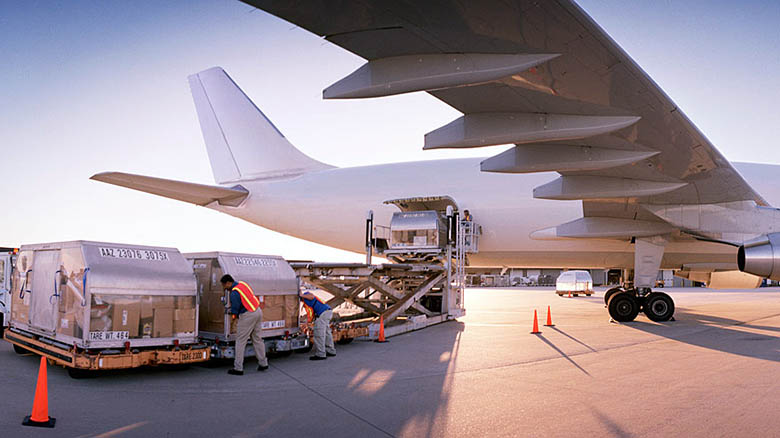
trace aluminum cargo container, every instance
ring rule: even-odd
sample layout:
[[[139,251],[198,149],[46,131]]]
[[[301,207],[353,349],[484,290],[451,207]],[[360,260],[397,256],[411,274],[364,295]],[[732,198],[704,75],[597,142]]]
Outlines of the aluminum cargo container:
[[[197,287],[200,305],[199,325],[201,338],[220,345],[220,349],[212,349],[212,356],[216,357],[231,358],[233,353],[229,343],[234,343],[236,336],[236,323],[227,312],[229,304],[229,294],[221,288],[220,279],[224,274],[229,274],[237,281],[246,281],[260,300],[263,313],[263,337],[268,351],[287,351],[305,348],[309,345],[306,336],[299,336],[300,303],[298,295],[298,279],[292,268],[284,258],[277,256],[224,252],[185,253],[184,256],[191,262],[197,281]],[[246,357],[252,352],[247,351]]]
[[[556,292],[558,295],[562,295],[570,293],[575,296],[582,294],[589,296],[593,294],[593,283],[591,275],[588,271],[580,270],[574,270],[570,271],[566,271],[560,274],[556,281]]]
[[[198,338],[196,284],[190,263],[174,248],[155,247],[86,241],[23,245],[19,252],[14,274],[11,314],[11,328],[57,341],[61,345],[77,346],[82,349],[128,349],[196,343]]]

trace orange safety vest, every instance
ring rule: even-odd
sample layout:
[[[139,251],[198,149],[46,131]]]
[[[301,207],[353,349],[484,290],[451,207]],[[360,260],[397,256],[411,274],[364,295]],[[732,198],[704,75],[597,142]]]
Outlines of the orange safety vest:
[[[248,284],[240,280],[237,285],[232,289],[238,292],[241,298],[242,303],[245,308],[250,312],[254,312],[261,305],[260,301],[251,288]]]
[[[315,316],[314,309],[308,305],[302,300],[301,299],[301,304],[302,302],[307,318],[307,320],[310,324],[315,318]],[[315,299],[321,303],[326,304],[322,301],[318,297],[314,296]]]

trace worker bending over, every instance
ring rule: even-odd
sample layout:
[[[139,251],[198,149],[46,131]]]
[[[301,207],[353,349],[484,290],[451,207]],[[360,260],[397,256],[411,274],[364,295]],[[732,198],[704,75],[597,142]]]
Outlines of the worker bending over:
[[[324,360],[328,357],[336,356],[336,352],[330,327],[330,323],[332,316],[332,311],[330,307],[310,292],[305,292],[299,295],[303,299],[304,306],[308,307],[307,313],[314,315],[314,326],[313,330],[314,334],[314,355],[310,356],[310,360]]]
[[[223,289],[230,291],[229,300],[230,307],[228,312],[234,319],[238,318],[234,365],[233,369],[227,370],[230,375],[243,375],[243,366],[246,344],[251,336],[258,363],[258,371],[265,371],[268,367],[264,342],[262,338],[262,312],[259,299],[255,296],[250,286],[244,282],[236,282],[232,276],[226,274],[220,279]]]

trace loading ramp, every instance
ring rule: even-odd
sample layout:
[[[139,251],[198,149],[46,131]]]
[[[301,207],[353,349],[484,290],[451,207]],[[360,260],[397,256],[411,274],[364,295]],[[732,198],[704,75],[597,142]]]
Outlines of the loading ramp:
[[[480,226],[470,220],[460,220],[457,205],[451,197],[440,196],[397,199],[384,202],[398,206],[401,211],[394,214],[389,226],[373,225],[373,214],[369,211],[366,224],[367,263],[327,263],[293,262],[292,267],[304,287],[312,287],[333,295],[326,303],[335,310],[334,323],[353,330],[357,327],[368,327],[361,339],[374,339],[378,336],[380,316],[385,323],[385,336],[392,336],[454,319],[466,315],[463,303],[467,254],[477,252]],[[393,263],[371,264],[371,258],[375,252]],[[340,312],[348,303],[353,310],[349,312]]]

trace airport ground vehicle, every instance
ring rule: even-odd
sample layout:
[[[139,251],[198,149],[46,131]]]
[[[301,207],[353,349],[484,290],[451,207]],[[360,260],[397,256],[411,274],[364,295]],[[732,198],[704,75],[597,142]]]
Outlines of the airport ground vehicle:
[[[447,196],[431,196],[388,200],[384,203],[394,205],[400,210],[392,215],[389,225],[374,225],[372,211],[368,214],[366,222],[365,244],[367,256],[366,263],[292,263],[293,268],[301,280],[332,295],[328,303],[333,309],[345,302],[353,304],[362,310],[335,319],[341,325],[333,328],[348,331],[341,337],[346,342],[355,337],[367,336],[375,339],[379,328],[377,317],[381,317],[387,326],[387,336],[419,329],[464,315],[463,297],[465,285],[465,264],[468,256],[478,252],[481,227],[473,222],[459,220],[458,207],[454,199]],[[375,249],[380,256],[390,259],[394,263],[372,264],[371,258]],[[361,333],[367,327],[367,333]]]
[[[556,293],[560,296],[570,294],[574,296],[581,294],[589,296],[593,295],[593,282],[590,273],[587,271],[581,270],[563,271],[556,280]]]
[[[3,335],[20,354],[29,351],[46,357],[52,362],[66,367],[74,377],[84,371],[136,367],[146,365],[179,365],[205,361],[210,358],[210,350],[198,341],[196,285],[190,265],[176,249],[84,241],[21,246],[13,272],[11,316],[10,325]]]
[[[198,318],[200,339],[211,346],[212,357],[219,359],[235,358],[236,323],[226,311],[230,304],[228,292],[223,290],[219,281],[224,274],[229,274],[237,281],[243,281],[250,285],[256,295],[260,297],[263,316],[263,336],[267,353],[282,353],[308,349],[310,344],[306,335],[300,328],[300,307],[298,293],[298,280],[295,273],[286,260],[278,256],[223,252],[186,253],[184,255],[191,264],[195,274],[200,305]],[[245,353],[246,358],[254,354],[251,340]]]
[[[2,337],[4,331],[10,321],[11,291],[11,276],[17,252],[17,248],[10,248],[0,247],[0,337]]]

